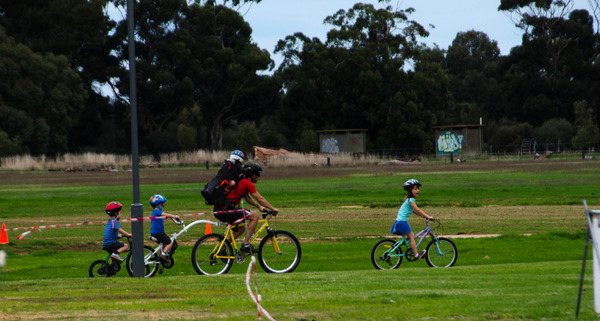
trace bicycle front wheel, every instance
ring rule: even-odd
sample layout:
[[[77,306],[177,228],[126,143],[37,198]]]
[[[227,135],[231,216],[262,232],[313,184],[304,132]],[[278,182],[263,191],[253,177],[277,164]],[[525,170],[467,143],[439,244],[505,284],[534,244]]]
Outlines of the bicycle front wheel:
[[[457,249],[454,243],[450,240],[446,238],[438,238],[438,245],[435,241],[431,241],[428,245],[426,249],[426,261],[430,267],[449,267],[453,266],[456,262],[457,258]]]
[[[144,247],[144,255],[143,259],[144,265],[144,277],[147,278],[154,276],[158,270],[160,262],[158,256],[154,254],[154,249],[146,244]],[[126,263],[126,268],[129,275],[133,278],[133,263],[134,259],[132,257],[131,253],[127,256]]]
[[[192,264],[194,268],[199,275],[217,275],[227,273],[231,268],[233,264],[233,250],[230,243],[226,240],[218,254],[219,244],[223,241],[224,236],[220,234],[212,233],[199,238],[195,244],[192,251]]]
[[[394,251],[391,251],[396,242],[390,239],[385,239],[378,242],[373,248],[371,254],[371,260],[374,267],[379,270],[396,269],[399,267],[402,262],[403,257],[401,247],[397,247]]]
[[[89,273],[89,277],[109,277],[108,271],[107,269],[108,265],[107,265],[105,260],[96,260],[90,265],[88,273]]]
[[[267,273],[288,273],[294,271],[301,259],[301,247],[299,242],[294,235],[286,231],[278,230],[280,231],[273,231],[273,235],[266,236],[261,242],[258,249],[258,259],[261,266]]]

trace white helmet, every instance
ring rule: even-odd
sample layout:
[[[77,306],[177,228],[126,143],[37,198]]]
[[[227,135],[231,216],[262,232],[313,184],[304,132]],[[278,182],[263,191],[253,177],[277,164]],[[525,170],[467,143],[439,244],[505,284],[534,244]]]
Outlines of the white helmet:
[[[245,153],[239,150],[234,150],[230,155],[230,159],[236,160],[240,162],[246,159]]]
[[[408,190],[412,188],[413,185],[421,186],[421,184],[418,180],[414,179],[408,179],[403,185],[404,189],[408,191]]]

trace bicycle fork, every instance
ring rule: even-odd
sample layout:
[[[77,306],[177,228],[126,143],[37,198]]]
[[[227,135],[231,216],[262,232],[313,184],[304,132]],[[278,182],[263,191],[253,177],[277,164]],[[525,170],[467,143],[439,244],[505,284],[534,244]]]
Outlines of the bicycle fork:
[[[443,256],[443,253],[440,248],[439,243],[440,245],[438,238],[434,235],[432,233],[432,236],[434,244],[433,248],[434,247],[436,252],[439,256]]]
[[[282,252],[277,242],[276,236],[274,231],[270,228],[272,227],[268,227],[266,228],[267,232],[267,236],[265,237],[271,237],[271,241],[275,252],[277,255],[281,255],[282,253]]]

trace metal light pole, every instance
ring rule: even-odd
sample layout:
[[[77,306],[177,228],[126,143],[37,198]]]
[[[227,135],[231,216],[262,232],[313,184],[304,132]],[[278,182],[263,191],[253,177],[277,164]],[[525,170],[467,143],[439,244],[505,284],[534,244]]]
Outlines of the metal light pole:
[[[133,203],[131,206],[131,219],[143,218],[143,207],[140,203],[139,182],[138,128],[137,115],[137,101],[135,51],[134,24],[134,0],[127,0],[128,43],[129,57],[129,78],[130,92],[129,96],[130,100],[131,126],[132,152],[133,193]],[[132,247],[133,273],[133,277],[144,277],[144,268],[143,231],[143,221],[132,221],[132,230],[133,240]]]

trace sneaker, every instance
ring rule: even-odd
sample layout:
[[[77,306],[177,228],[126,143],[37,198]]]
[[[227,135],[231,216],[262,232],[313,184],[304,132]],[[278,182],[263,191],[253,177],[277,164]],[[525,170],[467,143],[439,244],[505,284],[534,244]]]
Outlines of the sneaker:
[[[426,252],[426,250],[423,250],[419,252],[415,257],[416,260],[419,260],[424,257],[424,256]]]
[[[169,255],[165,252],[161,250],[159,256],[160,254],[160,257],[166,260],[167,260]]]
[[[114,259],[119,261],[120,262],[124,261],[123,260],[120,256],[119,253],[115,252],[116,253],[111,254],[111,257]]]
[[[251,254],[255,252],[255,251],[252,245],[248,244],[244,245],[244,243],[241,247],[241,252]]]

